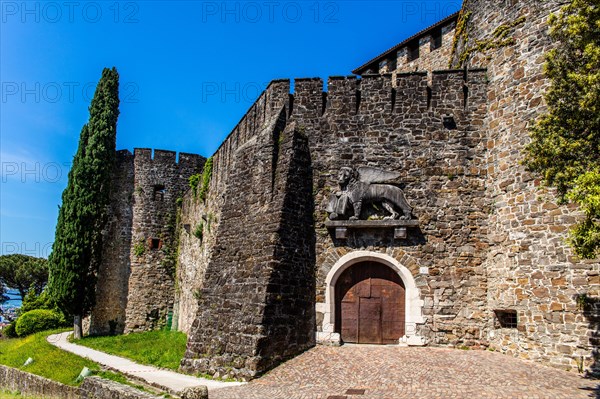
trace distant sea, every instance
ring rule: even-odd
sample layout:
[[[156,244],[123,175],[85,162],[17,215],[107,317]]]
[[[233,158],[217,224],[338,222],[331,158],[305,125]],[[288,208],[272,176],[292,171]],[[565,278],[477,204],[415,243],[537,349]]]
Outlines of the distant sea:
[[[7,302],[3,303],[2,307],[21,307],[22,302],[18,290],[8,289],[6,292],[6,296],[10,298]]]

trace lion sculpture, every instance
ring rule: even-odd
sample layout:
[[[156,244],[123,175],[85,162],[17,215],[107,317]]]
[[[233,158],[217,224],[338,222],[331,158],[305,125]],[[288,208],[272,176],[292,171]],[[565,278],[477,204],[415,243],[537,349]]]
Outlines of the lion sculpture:
[[[338,182],[341,190],[331,196],[327,209],[330,220],[343,219],[347,217],[351,220],[358,220],[361,216],[362,207],[366,203],[380,202],[384,209],[391,214],[383,219],[395,219],[410,220],[412,216],[412,208],[408,203],[401,189],[391,184],[382,184],[398,178],[401,174],[370,167],[360,167],[355,170],[348,167],[341,167],[338,176]],[[398,213],[396,208],[400,209],[403,214]]]

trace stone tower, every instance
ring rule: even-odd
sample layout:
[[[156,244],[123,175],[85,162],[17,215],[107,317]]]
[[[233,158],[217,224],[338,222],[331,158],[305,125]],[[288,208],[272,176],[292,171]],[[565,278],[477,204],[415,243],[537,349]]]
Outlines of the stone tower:
[[[178,202],[188,188],[188,177],[200,171],[205,161],[203,157],[193,154],[180,153],[178,163],[175,152],[159,150],[143,149],[137,148],[132,155],[128,150],[118,151],[112,203],[99,272],[95,307],[91,313],[89,330],[91,334],[110,334],[153,329],[166,322],[168,313],[172,311],[174,296],[174,282],[177,250],[176,229]]]

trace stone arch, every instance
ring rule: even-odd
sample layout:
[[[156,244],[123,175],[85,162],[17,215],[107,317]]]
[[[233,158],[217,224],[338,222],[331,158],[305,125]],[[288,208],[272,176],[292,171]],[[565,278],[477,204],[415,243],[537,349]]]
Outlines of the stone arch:
[[[334,332],[335,308],[335,287],[338,279],[342,274],[346,270],[353,265],[361,262],[370,261],[378,262],[391,268],[399,275],[405,286],[406,303],[405,322],[405,336],[401,338],[401,342],[411,345],[424,345],[425,341],[423,338],[417,335],[417,325],[425,323],[422,313],[424,302],[421,298],[420,293],[413,276],[409,269],[394,258],[386,254],[370,251],[353,251],[341,257],[334,265],[329,272],[326,278],[326,288],[324,312],[324,316],[322,326],[323,333],[317,334],[317,340],[323,342],[340,342],[339,334]]]

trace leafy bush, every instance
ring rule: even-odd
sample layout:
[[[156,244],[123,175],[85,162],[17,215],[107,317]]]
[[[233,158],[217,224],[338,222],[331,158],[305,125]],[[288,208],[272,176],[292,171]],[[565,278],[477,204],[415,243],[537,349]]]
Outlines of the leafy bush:
[[[17,320],[15,330],[18,336],[26,336],[33,333],[57,328],[65,322],[64,317],[59,313],[52,310],[42,309],[35,309],[22,314]]]
[[[190,187],[191,188],[195,198],[197,195],[198,186],[202,176],[201,174],[195,174],[191,176],[188,179]]]
[[[25,297],[19,310],[18,311],[18,315],[22,315],[33,310],[41,309],[51,311],[59,315],[61,320],[61,326],[67,326],[70,324],[66,321],[68,316],[61,310],[47,293],[47,291],[43,291],[40,295],[36,295],[34,290],[30,289]],[[17,319],[15,322],[19,320]]]
[[[202,177],[202,185],[199,192],[198,191],[198,196],[202,202],[206,197],[212,175],[212,170],[213,160],[210,156],[206,161],[204,167]]]
[[[12,321],[14,322],[12,322],[2,329],[2,335],[9,338],[15,338],[18,336],[15,330],[15,326],[16,322]]]

